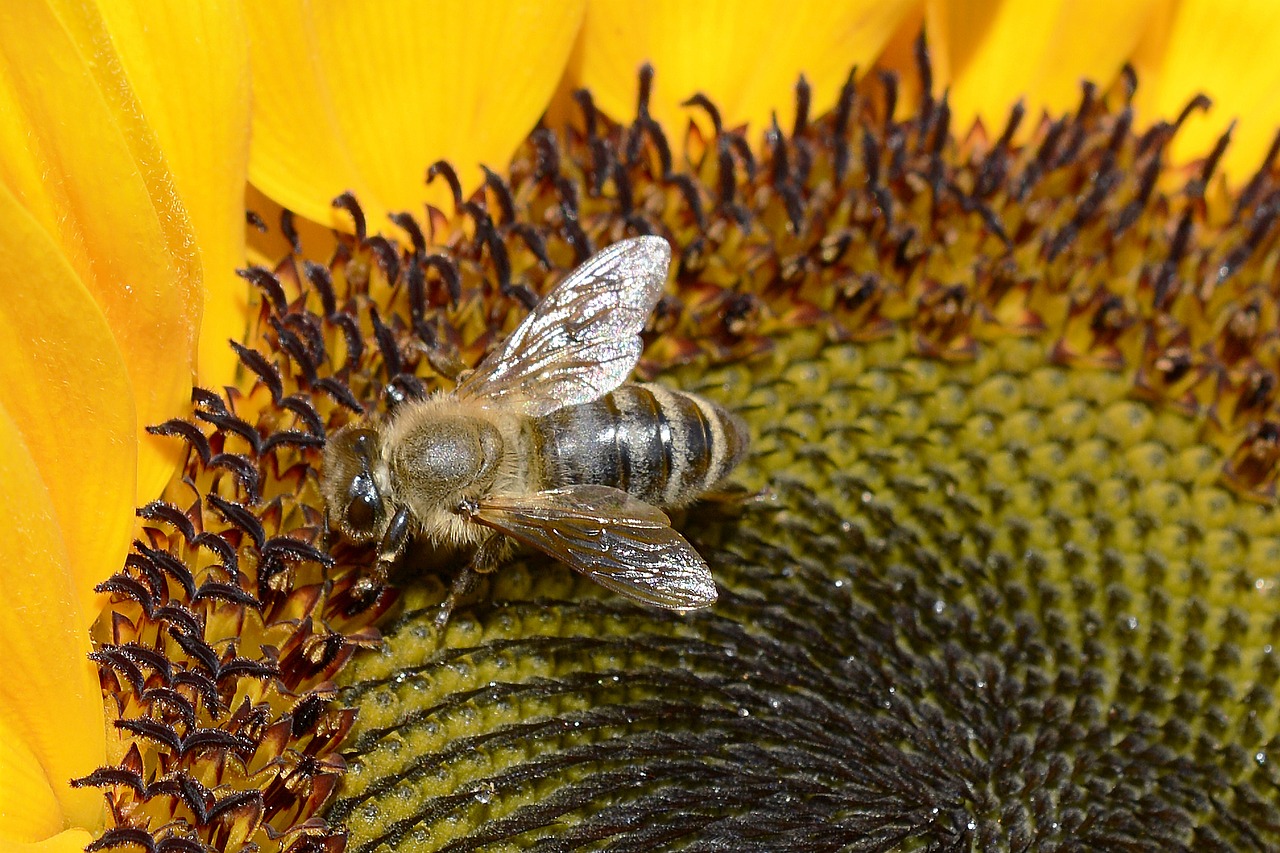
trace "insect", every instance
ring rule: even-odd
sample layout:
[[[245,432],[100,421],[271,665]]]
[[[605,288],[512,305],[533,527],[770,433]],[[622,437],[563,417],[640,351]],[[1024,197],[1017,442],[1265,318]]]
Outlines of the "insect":
[[[609,589],[638,602],[679,611],[699,609],[715,602],[718,593],[707,563],[672,527],[663,509],[686,505],[722,481],[744,456],[749,441],[742,421],[710,400],[659,385],[625,383],[642,353],[640,333],[663,291],[671,253],[665,239],[649,236],[618,242],[589,259],[549,293],[506,340],[472,372],[461,374],[455,390],[403,403],[388,415],[359,419],[333,434],[325,449],[323,488],[330,528],[357,543],[378,542],[376,565],[361,582],[364,593],[378,589],[410,542],[420,538],[451,548],[472,549],[469,563],[455,578],[437,621],[441,626],[477,574],[492,571],[523,545],[545,552]]]

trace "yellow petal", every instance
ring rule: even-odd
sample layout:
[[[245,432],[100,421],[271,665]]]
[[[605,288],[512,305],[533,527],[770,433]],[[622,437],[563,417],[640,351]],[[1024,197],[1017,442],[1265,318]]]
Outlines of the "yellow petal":
[[[1220,164],[1236,184],[1245,181],[1258,168],[1280,125],[1280,109],[1275,94],[1280,87],[1280,65],[1275,58],[1280,48],[1280,5],[1270,0],[1242,0],[1232,3],[1212,3],[1201,0],[1188,0],[1175,4],[1162,4],[1160,17],[1139,45],[1133,61],[1139,76],[1137,103],[1140,117],[1147,122],[1175,119],[1197,93],[1207,94],[1214,102],[1208,113],[1198,112],[1189,117],[1173,141],[1172,158],[1180,162],[1206,155],[1233,120],[1237,121],[1231,144]]]
[[[956,127],[962,131],[979,118],[990,131],[1000,133],[1014,103],[1022,99],[1032,120],[1023,124],[1030,131],[1044,110],[1056,115],[1071,110],[1080,103],[1082,81],[1088,79],[1105,88],[1115,78],[1137,43],[1144,24],[1152,15],[1156,0],[1047,0],[1043,3],[1018,0],[980,5],[964,0],[929,0],[926,9],[926,23],[933,69],[935,95],[950,87],[950,102]]]
[[[134,393],[140,441],[137,502],[155,498],[176,464],[181,448],[140,432],[144,426],[161,421],[188,407],[200,300],[199,270],[190,229],[154,138],[129,90],[101,20],[86,6],[55,10],[43,3],[0,3],[0,179],[59,246],[104,313],[123,356]]]
[[[574,82],[591,90],[596,106],[617,120],[628,120],[636,114],[637,71],[647,60],[656,70],[649,111],[670,133],[683,131],[691,111],[679,104],[699,92],[712,98],[727,126],[749,125],[753,132],[769,127],[773,110],[788,130],[794,121],[794,89],[802,72],[811,87],[811,114],[818,115],[833,106],[854,64],[865,69],[878,55],[897,26],[917,4],[916,0],[865,1],[842,3],[800,3],[769,0],[692,3],[669,0],[647,3],[606,0],[589,5],[571,72]]]
[[[198,241],[205,294],[198,349],[198,381],[206,387],[219,388],[233,380],[238,362],[227,338],[244,339],[247,321],[247,284],[234,271],[245,265],[244,191],[247,178],[250,111],[248,36],[238,0],[191,3],[132,4],[99,2],[130,83],[159,142]]]
[[[104,802],[98,790],[70,788],[69,780],[94,770],[105,761],[104,714],[96,673],[86,656],[91,649],[55,508],[11,413],[0,406],[0,482],[4,483],[6,534],[0,538],[0,585],[6,593],[0,624],[0,737],[8,744],[0,756],[0,838],[33,842],[69,827],[98,827]],[[29,793],[32,811],[24,814]]]
[[[64,821],[62,807],[57,798],[51,781],[39,759],[26,744],[26,732],[16,729],[0,709],[0,843],[19,841],[30,842],[53,836],[63,829]],[[2,674],[7,677],[11,674],[7,670]]]
[[[88,832],[82,829],[71,829],[37,843],[26,844],[14,843],[5,846],[6,853],[83,853],[88,844],[92,842],[93,836]]]
[[[502,2],[387,0],[352,7],[342,3],[277,0],[244,4],[252,38],[254,114],[250,177],[254,185],[284,206],[316,222],[350,229],[349,219],[332,211],[330,201],[343,190],[353,190],[376,228],[378,216],[406,210],[420,216],[424,200],[443,205],[449,194],[439,183],[424,187],[426,167],[440,158],[454,162],[467,192],[481,185],[480,162],[502,169],[543,111],[564,67],[582,14],[581,2],[528,4],[512,0]]]
[[[10,414],[41,475],[64,539],[68,565],[75,579],[77,623],[86,633],[97,614],[92,588],[123,563],[133,532],[137,451],[132,391],[120,352],[97,305],[49,237],[4,186],[0,184],[0,266],[7,280],[0,301],[0,339],[6,342],[0,353],[0,403]],[[25,507],[7,487],[0,492],[6,502],[4,518],[22,520]]]

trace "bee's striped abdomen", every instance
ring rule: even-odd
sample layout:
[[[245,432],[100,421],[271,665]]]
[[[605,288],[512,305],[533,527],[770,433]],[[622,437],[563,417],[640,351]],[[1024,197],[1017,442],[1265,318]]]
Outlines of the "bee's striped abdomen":
[[[583,484],[613,485],[650,504],[667,507],[684,505],[725,478],[746,452],[747,436],[741,421],[719,406],[697,396],[651,384],[626,384],[594,401],[562,409],[533,422],[533,439],[540,444],[546,488]]]

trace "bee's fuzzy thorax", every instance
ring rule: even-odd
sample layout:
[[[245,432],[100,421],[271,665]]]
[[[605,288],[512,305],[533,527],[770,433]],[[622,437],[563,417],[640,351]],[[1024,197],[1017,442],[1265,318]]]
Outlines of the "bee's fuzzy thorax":
[[[477,525],[456,508],[464,499],[475,500],[492,490],[516,493],[529,490],[526,484],[527,467],[521,460],[519,450],[521,419],[518,414],[484,407],[472,401],[460,400],[451,392],[440,392],[421,399],[408,401],[385,419],[382,441],[382,455],[391,460],[424,425],[448,423],[489,424],[496,429],[501,439],[491,462],[495,466],[491,483],[479,490],[469,483],[465,488],[423,498],[423,490],[406,489],[392,483],[397,477],[387,468],[388,490],[397,504],[408,504],[414,509],[414,535],[434,541],[445,548],[457,550],[476,546],[492,535],[490,531]]]

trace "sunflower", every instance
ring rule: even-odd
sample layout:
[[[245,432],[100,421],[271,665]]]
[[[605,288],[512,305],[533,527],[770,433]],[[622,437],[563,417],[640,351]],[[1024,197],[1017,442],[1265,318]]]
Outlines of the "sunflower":
[[[622,842],[643,847],[749,838],[772,849],[931,840],[994,846],[1006,838],[1207,848],[1275,844],[1273,608],[1277,447],[1274,407],[1272,43],[1280,29],[1271,4],[1148,3],[863,3],[828,12],[805,4],[430,5],[208,4],[164,10],[38,2],[0,11],[3,71],[6,351],[0,404],[9,515],[0,704],[0,836],[13,845],[339,845],[346,827],[354,845]],[[438,587],[429,580],[367,603],[351,593],[359,552],[321,550],[315,460],[323,435],[397,382],[415,392],[433,381],[419,344],[442,344],[474,362],[532,297],[594,246],[644,228],[665,233],[681,259],[644,368],[740,401],[760,448],[742,476],[773,504],[699,520],[699,541],[724,582],[724,605],[687,623],[625,609],[545,564],[513,566],[433,651],[421,638]],[[256,227],[244,234],[246,179]]]

